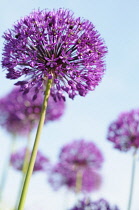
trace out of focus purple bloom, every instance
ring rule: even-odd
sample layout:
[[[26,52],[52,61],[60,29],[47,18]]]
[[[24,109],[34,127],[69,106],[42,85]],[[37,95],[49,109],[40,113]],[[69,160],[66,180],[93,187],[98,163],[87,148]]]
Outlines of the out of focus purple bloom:
[[[15,152],[11,155],[10,162],[14,169],[21,171],[22,171],[24,162],[24,160],[26,152],[26,148],[22,149],[19,149],[21,150]],[[34,167],[33,172],[42,171],[47,171],[50,167],[49,159],[43,155],[39,150],[37,153],[37,155]],[[29,152],[29,156],[32,154],[30,153],[32,152],[28,151]]]
[[[59,188],[64,186],[71,190],[76,191],[76,186],[77,176],[78,170],[75,171],[72,167],[73,166],[65,166],[65,165],[61,163],[57,163],[53,168],[50,174],[49,182],[55,190],[58,190]],[[100,174],[95,171],[88,168],[81,171],[82,175],[82,185],[80,191],[85,192],[91,192],[95,190],[98,190],[101,184],[102,180]]]
[[[91,22],[80,18],[74,18],[73,13],[68,10],[59,9],[54,11],[42,10],[34,11],[30,14],[19,21],[14,25],[12,29],[4,33],[5,44],[3,54],[2,66],[8,71],[7,78],[12,79],[16,79],[22,76],[27,78],[23,81],[19,81],[15,84],[21,86],[21,91],[28,92],[33,86],[35,91],[33,95],[37,95],[38,91],[44,88],[43,85],[47,83],[48,78],[53,78],[53,87],[51,91],[51,94],[55,100],[60,99],[65,99],[64,92],[66,92],[72,100],[77,95],[85,96],[88,91],[94,90],[101,80],[103,76],[105,69],[104,57],[107,52],[107,49],[102,38]]]
[[[112,206],[114,207],[110,206],[110,205],[106,200],[102,199],[101,199],[97,201],[92,201],[94,202],[87,200],[79,201],[77,205],[71,209],[69,210],[118,210],[120,209],[116,206]]]
[[[59,157],[60,161],[64,163],[72,165],[75,168],[91,168],[95,169],[100,168],[103,162],[103,157],[101,152],[98,148],[94,143],[90,141],[90,142],[83,140],[76,140],[71,143],[67,144],[66,145],[62,147]]]
[[[18,90],[20,89],[18,88],[14,88],[9,94],[4,97],[0,99],[0,124],[4,127],[5,127],[8,132],[16,134],[27,134],[36,126],[37,126],[39,119],[42,105],[43,101],[43,94],[40,93],[36,99],[37,100],[32,100],[33,93],[32,89],[28,94],[24,94]],[[48,105],[45,122],[51,121],[59,119],[62,115],[64,111],[65,105],[66,104],[62,101],[55,102],[51,96],[48,101]]]
[[[124,112],[120,114],[118,118],[114,122],[113,121],[109,127],[108,132],[108,137],[107,135],[108,140],[114,143],[114,147],[122,151],[127,151],[132,148],[139,148],[139,109],[135,109],[137,110],[132,110],[128,112]]]
[[[93,142],[87,142],[84,140],[80,140],[78,141],[74,141],[64,146],[61,150],[59,158],[59,163],[58,163],[54,166],[50,175],[49,181],[54,188],[54,189],[58,189],[62,186],[65,186],[72,190],[76,191],[76,183],[78,174],[80,173],[81,177],[81,187],[80,191],[84,192],[82,191],[90,192],[99,188],[101,183],[101,178],[100,174],[95,170],[98,170],[101,166],[103,161],[103,157],[100,151],[95,145]]]

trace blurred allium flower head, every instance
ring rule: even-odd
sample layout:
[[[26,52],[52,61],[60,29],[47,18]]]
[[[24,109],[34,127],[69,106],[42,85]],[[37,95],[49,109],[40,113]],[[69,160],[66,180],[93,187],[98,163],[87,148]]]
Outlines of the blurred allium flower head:
[[[128,112],[121,113],[119,116],[115,121],[110,124],[108,131],[108,137],[107,135],[108,140],[114,143],[114,147],[122,151],[127,151],[132,148],[136,149],[139,148],[139,109],[135,109],[137,110],[132,110]]]
[[[103,157],[100,150],[99,150],[93,142],[87,142],[84,140],[77,140],[64,146],[61,150],[59,157],[59,161],[52,169],[52,171],[50,176],[49,181],[54,188],[54,189],[58,189],[62,186],[65,186],[75,191],[76,191],[77,178],[81,179],[81,187],[80,191],[84,192],[82,191],[90,192],[99,188],[101,184],[101,179],[102,181],[100,174],[95,170],[98,170],[101,166],[103,161]]]
[[[92,142],[86,141],[82,139],[83,140],[75,140],[71,143],[66,144],[61,150],[59,157],[60,161],[64,163],[72,165],[75,170],[79,168],[83,169],[86,168],[91,168],[95,169],[100,168],[103,162],[103,156],[101,152],[96,145]]]
[[[10,162],[13,168],[19,171],[22,171],[23,166],[24,162],[24,160],[26,152],[26,148],[22,148],[24,149],[21,149],[15,152],[11,155]],[[33,172],[41,171],[45,171],[49,170],[50,166],[50,163],[48,158],[43,155],[39,150],[37,153],[37,155],[34,167]],[[29,152],[29,156],[31,155],[31,151],[27,151]]]
[[[100,175],[100,174],[95,171],[88,168],[83,170],[81,174],[81,182],[80,191],[77,191],[76,187],[77,179],[77,175],[79,171],[75,170],[73,170],[72,166],[63,164],[64,163],[57,163],[52,169],[51,174],[50,172],[49,182],[55,191],[62,187],[66,187],[71,190],[77,192],[91,192],[97,190],[98,190],[101,185],[102,179]]]
[[[24,94],[18,90],[20,89],[18,88],[14,88],[9,94],[4,97],[0,99],[0,124],[4,127],[5,127],[8,132],[16,134],[26,134],[30,133],[32,129],[36,126],[39,120],[42,105],[43,101],[43,95],[42,93],[38,94],[38,96],[36,100],[32,100],[33,91],[31,89],[28,94]],[[49,97],[48,105],[45,122],[56,120],[60,118],[64,112],[65,104],[63,101],[59,101],[55,102],[52,97]]]
[[[55,100],[60,99],[65,99],[64,92],[66,92],[72,100],[75,95],[85,96],[89,90],[94,90],[101,80],[105,70],[104,58],[107,50],[103,40],[98,32],[90,21],[74,17],[72,11],[61,9],[49,11],[47,10],[40,10],[34,11],[27,16],[23,18],[14,25],[12,29],[4,33],[5,44],[3,54],[2,66],[8,71],[7,78],[16,79],[22,76],[26,77],[24,81],[19,81],[15,84],[21,86],[21,90],[27,93],[33,86],[35,90],[34,98],[36,96],[39,90],[44,88],[44,86],[48,79],[53,78],[53,86],[51,93]]]
[[[87,200],[79,201],[79,202],[76,206],[69,210],[118,210],[120,209],[116,206],[112,206],[114,207],[110,206],[110,205],[106,200],[102,199],[99,200],[94,202],[94,201],[92,202]]]

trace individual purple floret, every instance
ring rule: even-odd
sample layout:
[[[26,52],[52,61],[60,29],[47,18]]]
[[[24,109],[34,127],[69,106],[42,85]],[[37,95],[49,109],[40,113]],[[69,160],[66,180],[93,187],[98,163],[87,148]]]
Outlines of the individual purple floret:
[[[24,162],[24,160],[26,152],[26,148],[22,148],[24,149],[20,149],[20,150],[15,152],[11,155],[10,162],[13,168],[19,171],[22,171]],[[43,155],[39,150],[37,153],[37,155],[34,167],[33,172],[40,171],[47,171],[50,167],[49,159]],[[29,156],[32,154],[30,153],[32,152],[28,151],[29,152]]]
[[[108,137],[107,135],[108,140],[114,143],[114,147],[122,151],[127,151],[132,148],[139,148],[139,109],[135,110],[132,110],[128,112],[121,113],[117,119],[118,120],[113,121],[109,127],[108,132]]]
[[[100,151],[95,145],[93,142],[87,142],[84,140],[77,140],[64,146],[61,150],[59,157],[59,163],[56,164],[53,168],[50,177],[49,181],[54,188],[55,189],[59,189],[61,186],[65,186],[75,191],[78,191],[77,186],[78,178],[80,183],[79,190],[80,191],[85,192],[83,191],[90,192],[96,190],[100,187],[101,182],[101,178],[100,174],[96,172],[101,166],[103,161],[103,157]]]
[[[64,92],[66,92],[72,100],[75,95],[85,96],[88,91],[93,91],[102,79],[105,69],[104,58],[107,52],[107,49],[102,38],[91,22],[80,18],[74,18],[72,11],[61,9],[49,11],[47,10],[40,10],[34,11],[27,16],[23,18],[14,25],[12,29],[4,33],[3,37],[5,40],[5,44],[3,54],[2,67],[8,71],[7,78],[12,79],[17,79],[23,76],[27,79],[18,82],[15,84],[21,86],[21,90],[27,93],[33,86],[35,91],[34,93],[35,97],[40,89],[43,89],[48,79],[53,78],[53,86],[51,90],[51,94],[55,100],[60,99],[65,99]]]
[[[43,94],[41,93],[37,95],[39,96],[35,99],[37,100],[32,100],[33,91],[31,89],[28,94],[24,94],[21,92],[19,92],[19,88],[14,88],[9,94],[4,97],[0,99],[0,124],[4,127],[5,127],[8,132],[16,134],[26,134],[30,133],[32,129],[36,126],[37,126],[39,119],[42,105],[43,101]],[[65,104],[63,101],[59,101],[55,102],[51,96],[48,101],[48,105],[45,122],[56,120],[60,118],[64,112]]]
[[[116,206],[112,206],[114,207],[110,206],[110,205],[106,200],[102,199],[101,199],[97,201],[93,201],[93,202],[89,200],[85,200],[79,201],[77,205],[71,209],[69,210],[118,210],[120,209]]]

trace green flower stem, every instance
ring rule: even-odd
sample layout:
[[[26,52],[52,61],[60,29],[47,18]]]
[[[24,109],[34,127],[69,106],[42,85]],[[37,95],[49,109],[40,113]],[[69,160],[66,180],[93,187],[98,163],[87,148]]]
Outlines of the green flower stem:
[[[52,85],[52,79],[48,79],[47,83],[46,88],[44,99],[40,116],[40,119],[38,127],[34,144],[30,160],[27,172],[25,179],[25,180],[22,192],[20,199],[19,206],[18,205],[18,210],[23,210],[24,208],[26,198],[29,185],[31,177],[33,171],[34,165],[36,158],[37,153],[39,144],[41,134],[44,123],[46,112],[47,105],[48,103],[48,99],[50,94],[50,90]]]
[[[21,195],[22,190],[25,179],[25,177],[27,170],[29,162],[30,156],[30,148],[29,150],[30,146],[31,139],[30,136],[30,132],[28,135],[27,144],[26,148],[24,161],[22,169],[22,175],[21,182],[19,187],[19,191],[18,192],[16,201],[14,210],[16,210],[16,209],[18,206],[20,197],[18,196]]]
[[[29,132],[28,138],[27,145],[25,153],[24,164],[23,162],[22,172],[23,176],[26,174],[27,170],[30,157],[30,148],[29,150],[30,146],[30,134]]]
[[[137,150],[135,150],[134,154],[133,152],[133,156],[132,171],[131,178],[130,191],[129,195],[128,208],[126,209],[130,210],[131,208],[132,201],[133,195],[134,184],[135,176],[136,162]]]
[[[2,199],[2,195],[5,188],[6,183],[8,175],[8,171],[10,166],[10,157],[14,149],[15,145],[15,136],[14,133],[12,139],[10,143],[8,155],[7,154],[6,160],[5,162],[3,171],[2,176],[0,182],[0,202]]]
[[[76,178],[76,184],[75,189],[76,193],[80,193],[82,189],[82,175],[83,177],[82,171],[78,170],[80,171],[77,171]]]

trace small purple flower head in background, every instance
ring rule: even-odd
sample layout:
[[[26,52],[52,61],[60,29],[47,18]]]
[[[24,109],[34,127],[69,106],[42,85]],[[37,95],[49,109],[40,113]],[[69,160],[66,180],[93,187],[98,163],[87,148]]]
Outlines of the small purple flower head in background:
[[[59,157],[59,162],[52,168],[52,172],[51,172],[49,181],[54,188],[54,189],[58,189],[62,186],[65,186],[74,191],[76,191],[76,185],[78,177],[79,173],[81,177],[81,187],[80,191],[85,192],[90,192],[96,190],[100,187],[101,183],[101,178],[100,173],[96,172],[101,166],[103,161],[103,157],[100,151],[93,142],[87,142],[84,140],[77,140],[64,146],[61,150]]]
[[[103,156],[101,152],[98,148],[94,143],[90,141],[86,141],[82,139],[83,140],[75,140],[71,143],[69,143],[62,147],[59,157],[60,161],[61,162],[72,165],[75,170],[77,169],[75,168],[91,168],[96,169],[100,168],[103,162]]]
[[[51,90],[51,94],[55,100],[60,99],[65,99],[64,92],[66,92],[72,100],[75,95],[85,96],[88,91],[94,90],[101,80],[105,70],[104,58],[107,52],[107,49],[102,38],[91,22],[80,18],[74,18],[72,11],[61,9],[49,11],[47,10],[40,10],[34,11],[27,16],[23,18],[14,25],[12,29],[4,33],[5,44],[3,54],[2,67],[8,71],[7,78],[12,79],[18,79],[19,77],[26,76],[25,80],[16,82],[16,86],[18,84],[25,93],[29,92],[32,87],[34,87],[34,95],[37,95],[38,91],[43,88],[48,79],[53,78],[53,86]]]
[[[77,176],[78,170],[74,171],[71,165],[71,168],[69,165],[65,166],[66,165],[62,163],[58,163],[52,168],[49,179],[49,183],[50,183],[54,190],[59,190],[59,188],[64,187],[66,187],[71,190],[75,192],[77,192],[76,185],[77,180]],[[82,171],[82,176],[81,187],[80,192],[91,192],[99,189],[101,185],[102,181],[101,175],[95,171],[90,169],[83,170],[85,171]]]
[[[114,143],[114,147],[122,151],[127,151],[131,149],[132,148],[136,149],[139,148],[139,109],[135,109],[137,110],[132,110],[128,112],[124,112],[120,114],[118,118],[114,122],[113,121],[109,127],[108,132],[107,139],[112,142]]]
[[[32,129],[36,126],[37,126],[39,119],[42,105],[43,101],[43,94],[40,93],[36,99],[37,100],[32,100],[33,91],[31,89],[28,94],[24,94],[18,90],[20,89],[18,88],[14,88],[11,92],[4,97],[0,99],[0,124],[4,127],[5,127],[8,132],[16,134],[24,134],[26,135],[31,132]],[[65,107],[65,103],[63,101],[59,101],[55,102],[52,97],[50,97],[48,103],[48,107],[46,115],[46,119],[45,122],[47,122],[59,119],[62,115],[64,111]]]
[[[87,200],[85,200],[79,201],[77,205],[71,209],[69,210],[118,210],[120,209],[116,206],[112,206],[114,207],[110,206],[110,205],[106,200],[102,199],[101,199],[97,201],[92,201],[94,202]]]
[[[22,171],[24,160],[26,152],[26,148],[22,148],[24,149],[21,149],[15,152],[11,155],[10,162],[13,168],[19,171]],[[33,172],[41,171],[45,171],[49,170],[50,166],[50,163],[48,158],[43,155],[39,150],[37,153],[37,155],[34,167]],[[31,153],[29,150],[29,154],[31,155]]]

